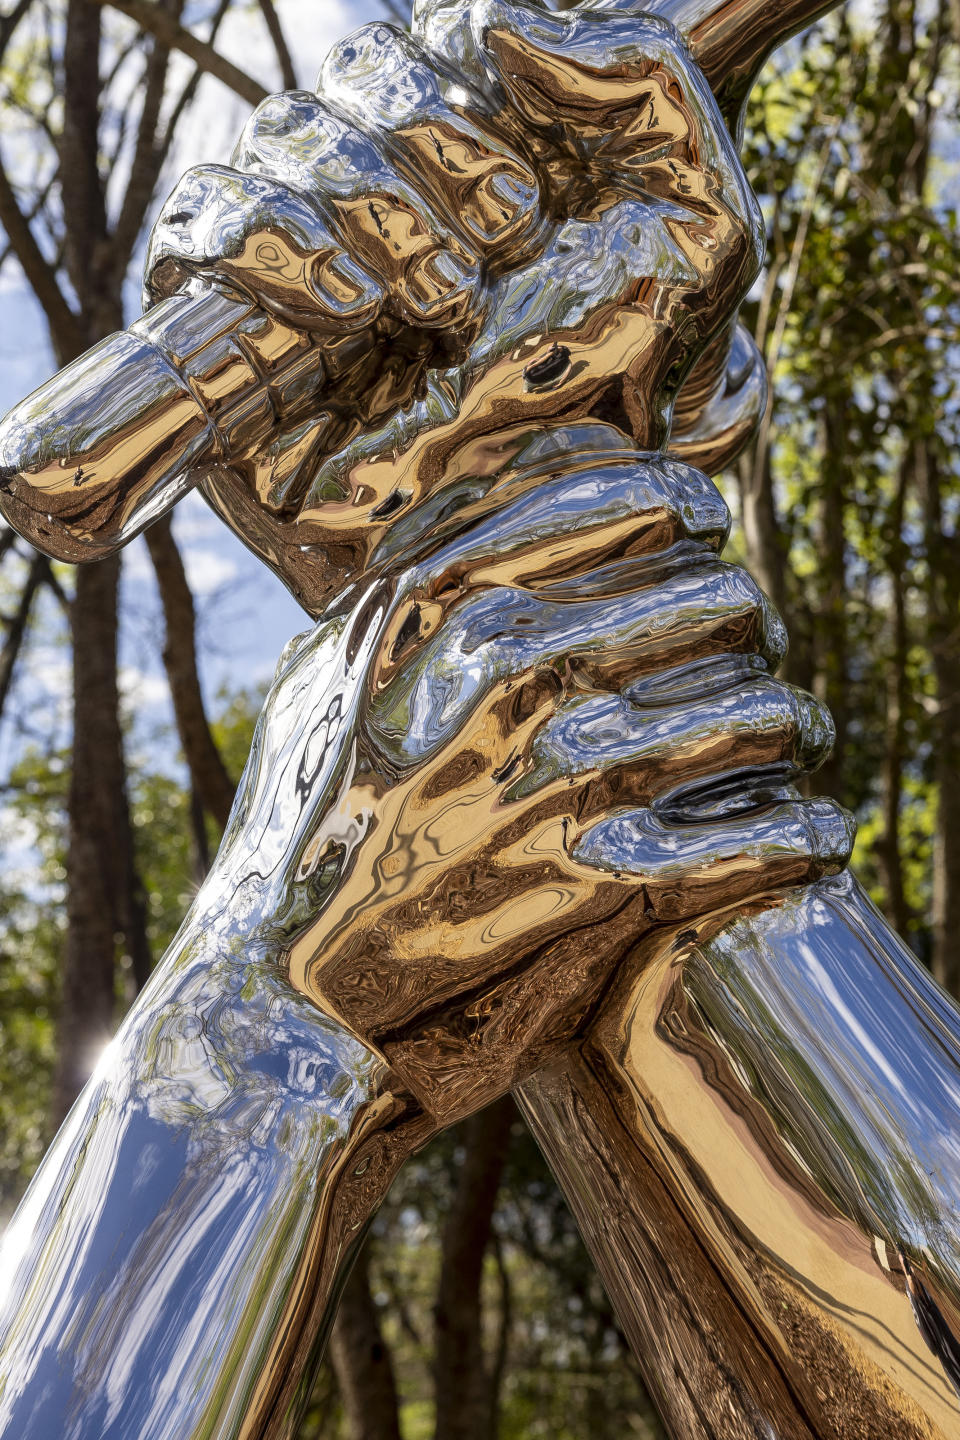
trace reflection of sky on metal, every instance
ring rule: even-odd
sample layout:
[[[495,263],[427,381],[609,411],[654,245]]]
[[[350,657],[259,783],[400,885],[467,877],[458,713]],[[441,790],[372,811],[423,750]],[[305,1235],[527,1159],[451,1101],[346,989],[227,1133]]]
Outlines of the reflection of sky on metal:
[[[197,496],[191,494],[173,520],[198,606],[203,679],[208,700],[220,689],[262,684],[271,677],[280,652],[291,635],[304,628],[307,619],[279,581],[220,523]],[[121,647],[121,681],[132,710],[151,730],[170,713],[161,659],[162,620],[146,544],[139,538],[125,552]],[[0,414],[48,378],[54,368],[42,315],[13,265],[8,265],[0,279]],[[181,126],[181,135],[158,191],[156,209],[179,173],[200,161],[226,162],[251,106],[208,77],[200,85],[196,104]],[[302,86],[311,86],[329,47],[339,37],[384,13],[377,0],[334,0],[319,7],[310,0],[279,0],[278,8]],[[64,706],[69,675],[67,652],[44,642],[28,646],[13,705],[37,715]],[[269,87],[279,83],[258,9],[239,5],[222,27],[216,47]],[[7,775],[24,738],[6,724],[0,727],[0,773]],[[140,251],[126,288],[126,312],[131,321],[139,312]],[[173,67],[173,85],[178,87],[190,72],[189,62],[177,60]],[[43,607],[50,630],[63,627],[54,607]],[[200,31],[207,6],[186,17]]]

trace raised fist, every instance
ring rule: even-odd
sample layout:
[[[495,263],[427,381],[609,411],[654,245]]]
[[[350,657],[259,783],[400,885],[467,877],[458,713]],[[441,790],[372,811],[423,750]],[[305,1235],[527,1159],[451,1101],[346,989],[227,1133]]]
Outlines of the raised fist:
[[[345,581],[395,562],[397,526],[405,537],[404,563],[428,543],[437,519],[463,500],[452,492],[467,475],[484,479],[518,433],[544,423],[590,417],[616,423],[642,450],[657,451],[666,442],[672,397],[695,359],[735,306],[756,272],[760,251],[759,215],[709,87],[672,28],[631,3],[552,14],[536,6],[432,0],[417,9],[412,37],[386,24],[370,25],[333,48],[314,93],[290,92],[265,100],[247,124],[230,167],[205,167],[188,172],[164,207],[150,245],[145,293],[151,302],[196,284],[223,283],[304,332],[313,345],[299,377],[277,400],[283,420],[270,445],[257,444],[243,462],[211,472],[205,483],[210,500],[315,612]]]

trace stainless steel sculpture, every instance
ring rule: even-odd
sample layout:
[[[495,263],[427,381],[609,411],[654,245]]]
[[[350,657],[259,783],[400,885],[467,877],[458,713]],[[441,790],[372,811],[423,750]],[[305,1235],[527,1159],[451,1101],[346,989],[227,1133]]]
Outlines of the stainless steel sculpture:
[[[283,655],[218,859],[174,945],[119,1032],[38,1173],[4,1243],[0,1418],[6,1437],[272,1437],[293,1434],[346,1266],[399,1164],[434,1131],[513,1086],[558,1172],[674,1437],[959,1437],[960,1017],[844,873],[852,828],[836,805],[799,798],[794,783],[830,746],[831,723],[815,701],[774,679],[783,629],[747,575],[717,559],[729,524],[722,498],[691,460],[713,469],[742,441],[763,400],[759,366],[730,321],[760,262],[760,221],[710,85],[733,123],[757,65],[776,40],[830,4],[700,0],[661,8],[618,2],[557,17],[532,6],[430,0],[416,12],[413,37],[375,25],[335,47],[317,89],[269,99],[246,126],[233,166],[191,172],[165,207],[150,250],[147,315],[12,412],[0,435],[4,513],[38,545],[73,560],[110,552],[195,484],[318,619]]]

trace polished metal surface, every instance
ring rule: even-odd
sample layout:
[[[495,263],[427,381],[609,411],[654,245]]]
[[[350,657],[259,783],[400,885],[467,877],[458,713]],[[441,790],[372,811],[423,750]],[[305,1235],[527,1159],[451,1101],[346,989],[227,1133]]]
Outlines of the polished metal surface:
[[[760,263],[760,218],[710,86],[674,26],[630,2],[555,15],[531,5],[433,0],[417,8],[413,34],[374,24],[334,47],[314,92],[272,96],[250,118],[231,165],[190,171],[164,207],[149,250],[146,317],[18,407],[0,429],[2,511],[36,543],[71,560],[110,552],[197,482],[222,517],[281,575],[316,622],[282,656],[219,855],[174,945],[107,1052],[36,1179],[0,1254],[0,1423],[12,1438],[290,1436],[354,1246],[401,1160],[440,1127],[520,1085],[676,1436],[872,1436],[861,1403],[818,1395],[870,1391],[878,1415],[911,1414],[918,1435],[960,1435],[950,1411],[951,1181],[926,1182],[924,1083],[951,1084],[956,1017],[850,891],[824,888],[849,858],[853,827],[835,804],[801,799],[794,784],[828,752],[833,727],[817,701],[775,679],[784,629],[747,574],[719,560],[730,518],[716,489],[690,460],[718,465],[743,441],[764,403],[759,359],[729,321]],[[825,6],[741,2],[685,7],[684,29],[728,107],[775,37]],[[871,1318],[851,1281],[866,1234],[902,1289]],[[905,1016],[873,1025],[839,983],[839,970],[886,982]],[[850,1249],[814,1251],[797,1192],[818,1216],[828,1200],[851,1227]],[[814,1102],[795,1054],[818,1076],[831,1123],[800,1125],[777,1066]],[[834,977],[819,1012],[802,990],[801,962]],[[656,1107],[666,1115],[670,1164],[645,1160]],[[931,1258],[902,1196],[949,1235]],[[896,1323],[893,1361],[858,1334]],[[725,1140],[707,1124],[724,1063]],[[869,1061],[890,1081],[875,1105],[861,1087]],[[789,1278],[805,1326],[775,1308]],[[872,1146],[870,1206],[854,1200]],[[643,1005],[668,976],[672,1009]],[[946,1117],[935,1163],[947,1165],[953,1132]]]
[[[640,454],[611,426],[536,429],[487,480],[500,492],[495,514],[481,485],[428,558],[372,585],[292,644],[279,666],[221,851],[176,943],[122,1028],[34,1182],[0,1255],[7,1288],[0,1353],[0,1425],[7,1436],[285,1436],[314,1366],[343,1264],[401,1159],[438,1127],[485,1104],[552,1056],[576,1033],[621,959],[655,924],[839,869],[849,853],[850,827],[834,805],[796,799],[790,778],[827,752],[832,728],[817,702],[773,678],[783,630],[748,576],[716,559],[728,516],[712,483],[675,463]]]
[[[391,446],[403,475],[448,464],[444,432],[470,410],[475,435],[514,419],[620,413],[639,444],[656,448],[667,439],[667,411],[690,363],[696,371],[679,399],[673,440],[678,458],[715,472],[741,448],[764,405],[763,367],[742,330],[730,355],[727,327],[759,252],[759,220],[702,76],[691,69],[679,108],[670,93],[670,26],[621,1],[555,17],[532,6],[430,2],[417,10],[412,37],[388,25],[372,25],[333,49],[314,93],[292,92],[266,100],[243,133],[232,166],[204,166],[185,175],[164,208],[151,240],[144,295],[161,313],[106,341],[16,408],[0,426],[0,486],[11,521],[40,547],[74,562],[112,552],[203,478],[219,510],[308,603],[316,604],[316,550],[334,577],[368,562],[369,513],[396,501],[383,466],[357,483],[342,470]],[[824,5],[794,0],[778,16],[757,0],[681,6],[681,28],[717,86],[738,75],[738,97],[774,42]],[[334,495],[350,510],[350,533],[330,538],[314,512],[318,483],[329,521]],[[696,369],[700,337],[718,324],[723,333]],[[569,350],[566,375],[551,375],[553,345]],[[426,455],[409,455],[411,441],[437,431]],[[672,340],[688,311],[692,332],[677,351]],[[733,92],[723,100],[730,120],[738,118]],[[111,397],[106,417],[96,401],[104,389]],[[545,363],[547,382],[529,382]]]
[[[235,914],[214,922],[209,914],[185,930],[103,1056],[19,1208],[0,1249],[0,1310],[4,1335],[0,1368],[0,1432],[11,1440],[63,1440],[290,1435],[303,1400],[296,1387],[326,1335],[331,1297],[369,1216],[419,1132],[414,1108],[393,1090],[383,1059],[292,991],[270,951],[254,936],[239,937]]]
[[[960,1435],[960,1015],[847,875],[662,931],[638,947],[584,1043],[520,1090],[527,1116],[560,1178],[673,1437],[856,1437],[860,1440],[931,1440]]]

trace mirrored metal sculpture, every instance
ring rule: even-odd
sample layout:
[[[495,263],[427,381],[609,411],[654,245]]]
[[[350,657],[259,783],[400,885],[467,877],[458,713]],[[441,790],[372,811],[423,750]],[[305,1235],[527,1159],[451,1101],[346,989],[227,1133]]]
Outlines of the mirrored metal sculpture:
[[[853,826],[831,801],[802,799],[796,784],[828,751],[833,728],[816,700],[776,679],[784,629],[747,574],[720,560],[729,514],[709,479],[747,438],[763,406],[763,368],[734,315],[761,262],[761,222],[731,139],[756,68],[772,47],[830,3],[602,3],[558,16],[529,4],[426,0],[410,34],[375,24],[335,46],[313,91],[272,96],[250,118],[231,165],[190,171],[164,208],[149,248],[145,319],[99,346],[11,413],[0,432],[2,510],[35,545],[70,561],[110,554],[197,484],[217,511],[286,582],[316,622],[282,657],[219,855],[174,944],[103,1058],[32,1184],[3,1245],[0,1426],[5,1437],[188,1439],[293,1435],[348,1264],[400,1163],[439,1129],[514,1087],[579,1220],[673,1437],[959,1437],[960,1015],[911,959],[846,872]]]

